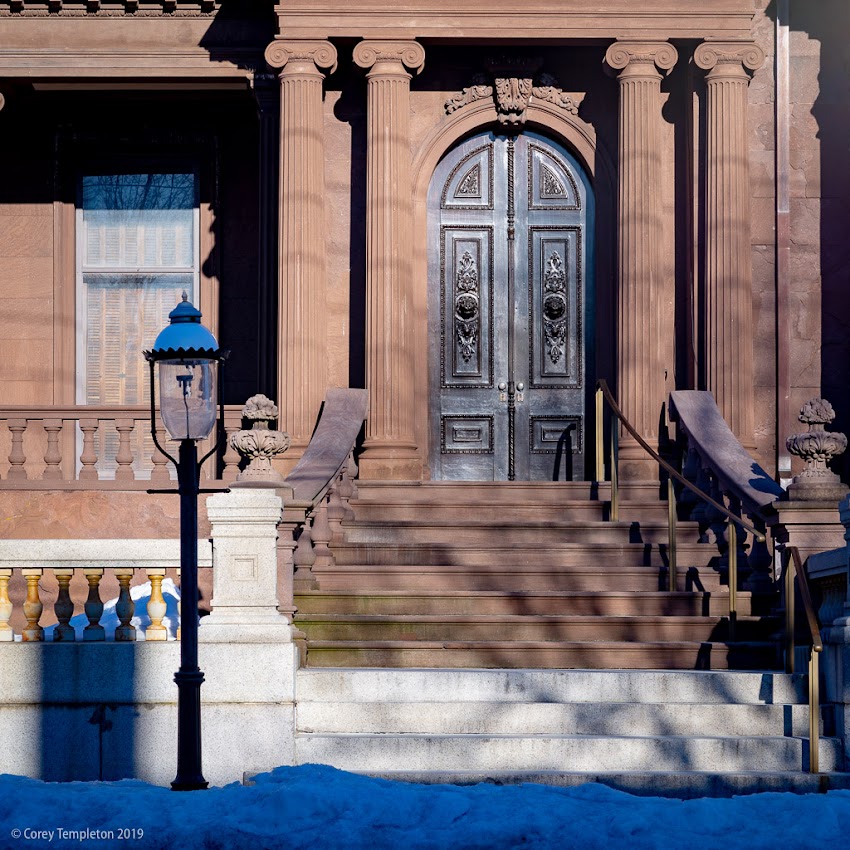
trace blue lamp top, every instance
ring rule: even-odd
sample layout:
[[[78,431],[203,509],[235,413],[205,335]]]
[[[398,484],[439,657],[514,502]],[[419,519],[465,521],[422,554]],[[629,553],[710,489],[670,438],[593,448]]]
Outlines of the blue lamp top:
[[[169,314],[170,323],[159,333],[151,350],[143,352],[147,360],[160,360],[189,358],[196,359],[224,360],[228,353],[221,350],[215,337],[201,322],[202,313],[188,300],[188,294],[184,290],[181,302]]]

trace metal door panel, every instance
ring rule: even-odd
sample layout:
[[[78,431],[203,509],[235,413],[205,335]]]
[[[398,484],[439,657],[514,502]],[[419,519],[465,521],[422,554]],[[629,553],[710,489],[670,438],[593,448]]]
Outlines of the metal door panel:
[[[519,480],[562,480],[584,476],[585,298],[587,219],[592,200],[587,180],[576,161],[562,148],[531,132],[510,139],[488,133],[474,137],[450,152],[435,171],[429,196],[429,290],[431,445],[431,476],[438,479],[489,480],[513,477]]]

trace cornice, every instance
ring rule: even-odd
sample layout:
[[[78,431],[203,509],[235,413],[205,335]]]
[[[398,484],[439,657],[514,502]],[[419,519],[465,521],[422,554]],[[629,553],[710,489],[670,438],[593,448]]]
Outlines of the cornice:
[[[692,0],[607,0],[602,4],[589,4],[584,0],[528,0],[520,5],[513,0],[466,0],[462,3],[448,4],[443,0],[396,0],[391,5],[374,0],[288,0],[276,7],[280,32],[299,37],[352,37],[370,39],[403,39],[424,38],[494,40],[533,38],[542,40],[589,39],[609,41],[616,38],[647,40],[679,38],[702,39],[706,38],[731,39],[752,38],[751,26],[754,14],[751,0],[713,0],[708,4]]]
[[[0,17],[33,18],[128,18],[132,19],[157,18],[195,18],[215,16],[219,8],[220,0],[144,0],[123,0],[123,2],[102,2],[102,0],[86,0],[86,2],[67,2],[67,0],[0,0]]]

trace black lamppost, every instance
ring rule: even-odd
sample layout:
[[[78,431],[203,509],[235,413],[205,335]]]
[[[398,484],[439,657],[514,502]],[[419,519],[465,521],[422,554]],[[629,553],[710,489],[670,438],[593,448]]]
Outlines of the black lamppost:
[[[151,429],[155,446],[176,466],[180,504],[181,597],[181,665],[174,678],[178,688],[178,742],[177,775],[171,786],[173,790],[196,790],[208,788],[202,773],[200,690],[204,677],[198,666],[198,647],[197,502],[199,491],[199,472],[201,464],[217,451],[218,443],[199,462],[197,452],[197,441],[206,439],[215,427],[218,413],[219,431],[223,430],[223,409],[220,371],[229,352],[221,350],[211,332],[200,323],[201,314],[188,300],[185,291],[182,302],[169,314],[170,324],[160,332],[151,350],[143,352],[150,365]],[[159,443],[156,432],[154,394],[154,365],[158,363],[160,413],[164,426],[172,439],[179,442],[179,459],[175,460]]]

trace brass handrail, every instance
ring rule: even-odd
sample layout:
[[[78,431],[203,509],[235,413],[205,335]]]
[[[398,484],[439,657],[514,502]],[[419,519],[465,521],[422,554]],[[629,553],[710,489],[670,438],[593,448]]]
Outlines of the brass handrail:
[[[765,542],[765,535],[688,480],[658,454],[634,428],[622,412],[605,380],[600,378],[597,382],[596,403],[596,462],[597,482],[602,481],[603,465],[600,461],[604,450],[603,415],[603,398],[607,402],[615,416],[638,443],[669,475],[668,484],[668,589],[672,592],[676,590],[676,514],[675,495],[671,480],[677,481],[730,520],[728,544],[730,624],[733,630],[737,614],[736,608],[737,578],[737,526],[739,525],[753,535],[758,542]],[[617,522],[619,501],[617,465],[617,427],[611,427],[611,519]]]
[[[786,672],[795,673],[795,643],[794,639],[795,609],[794,576],[796,576],[806,617],[806,622],[812,642],[808,666],[809,716],[809,773],[819,773],[820,708],[819,703],[819,654],[823,649],[823,643],[806,575],[797,546],[785,546],[783,552],[785,580],[786,646]]]

